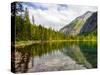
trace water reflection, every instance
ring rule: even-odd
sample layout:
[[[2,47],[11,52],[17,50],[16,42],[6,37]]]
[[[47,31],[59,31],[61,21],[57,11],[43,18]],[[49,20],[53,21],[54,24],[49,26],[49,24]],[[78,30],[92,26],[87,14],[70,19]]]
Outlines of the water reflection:
[[[14,53],[11,54],[14,54],[15,52],[15,57],[14,61],[12,58],[12,62],[16,65],[13,65],[14,69],[15,72],[19,72],[23,73],[28,72],[33,72],[48,71],[52,71],[69,70],[79,69],[92,68],[96,68],[97,66],[97,46],[96,42],[80,42],[82,43],[78,42],[59,42],[55,43],[44,43],[36,44],[24,47],[23,49],[23,47],[17,48],[16,49]]]

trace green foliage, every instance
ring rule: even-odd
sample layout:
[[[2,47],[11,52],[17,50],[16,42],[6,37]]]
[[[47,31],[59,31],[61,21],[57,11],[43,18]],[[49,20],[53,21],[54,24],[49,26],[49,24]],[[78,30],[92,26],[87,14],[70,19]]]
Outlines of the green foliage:
[[[38,26],[34,24],[30,26],[32,27],[31,28],[32,40],[39,40],[43,41],[50,40],[59,40],[64,39],[65,36],[63,36],[65,35],[57,31],[54,31],[54,30],[50,28],[48,29],[40,25]]]
[[[88,32],[77,35],[72,35],[74,36],[70,35],[66,35],[58,31],[56,31],[51,28],[46,28],[41,25],[31,24],[30,22],[27,8],[26,8],[25,12],[25,16],[23,20],[22,16],[16,16],[15,18],[16,32],[16,41],[23,41],[34,40],[45,41],[60,40],[76,41],[89,41],[87,40],[96,41],[97,39],[97,32],[96,31],[94,32]],[[78,26],[79,26],[81,22],[78,22]]]
[[[31,24],[28,17],[28,13],[26,13],[25,16],[24,20],[21,16],[16,16],[15,19],[16,33],[16,41],[22,41],[31,40]],[[26,10],[26,12],[27,12],[27,11]]]

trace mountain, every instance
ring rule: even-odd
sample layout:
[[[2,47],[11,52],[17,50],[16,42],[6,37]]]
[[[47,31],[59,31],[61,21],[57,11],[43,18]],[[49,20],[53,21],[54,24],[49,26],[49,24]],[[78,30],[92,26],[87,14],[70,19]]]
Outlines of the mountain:
[[[91,32],[96,32],[97,30],[97,12],[94,12],[87,20],[84,25],[81,29],[80,33]]]
[[[60,33],[61,32],[67,35],[77,35],[82,33],[96,31],[97,29],[97,12],[95,12],[87,11],[86,13],[76,18],[69,24],[60,29]]]

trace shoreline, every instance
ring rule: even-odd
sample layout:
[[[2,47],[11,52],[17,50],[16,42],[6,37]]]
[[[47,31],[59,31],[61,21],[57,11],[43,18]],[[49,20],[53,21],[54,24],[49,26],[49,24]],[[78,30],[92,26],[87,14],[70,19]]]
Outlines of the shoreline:
[[[13,44],[12,46],[16,47],[14,48],[18,47],[22,47],[34,44],[44,43],[55,42],[97,42],[97,40],[55,40],[43,41],[39,40],[39,41],[34,40],[36,41],[16,41],[14,46]]]

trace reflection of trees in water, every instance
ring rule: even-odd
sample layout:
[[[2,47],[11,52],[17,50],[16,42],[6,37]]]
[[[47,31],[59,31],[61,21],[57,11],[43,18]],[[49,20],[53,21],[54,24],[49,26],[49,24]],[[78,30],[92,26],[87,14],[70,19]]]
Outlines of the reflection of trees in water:
[[[50,44],[52,43],[47,44],[49,43],[44,43],[40,44],[36,44],[24,47],[25,48],[16,48],[16,52],[12,53],[16,56],[14,58],[16,59],[11,61],[15,64],[11,66],[14,67],[14,66],[16,67],[12,69],[16,70],[13,72],[22,72],[23,73],[28,71],[29,67],[30,67],[30,68],[34,66],[34,57],[36,56],[40,57],[47,54],[52,53],[57,50],[58,50],[62,47],[61,43],[57,43],[59,44],[55,43]]]
[[[90,63],[93,63],[89,61],[92,60],[92,61],[97,58],[95,56],[94,59],[87,58],[92,56],[90,55],[92,54],[89,54],[92,46],[93,46],[92,51],[95,50],[94,44],[83,43],[81,42],[82,43],[75,42],[77,43],[73,42],[69,42],[63,43],[65,42],[61,42],[59,43],[46,43],[36,44],[24,47],[25,48],[16,48],[16,53],[15,51],[12,55],[14,55],[15,52],[15,59],[14,61],[12,58],[12,62],[16,64],[12,65],[13,68],[14,66],[16,67],[12,69],[15,69],[15,72],[27,72],[30,67],[31,69],[34,65],[34,57],[38,56],[39,57],[47,55],[51,53],[57,53],[55,52],[60,51],[62,52],[66,55],[68,55],[73,59],[80,64],[82,64],[86,66],[87,68],[91,68],[94,64],[91,65]],[[96,59],[95,62],[97,61]],[[86,49],[86,53],[85,51]]]
[[[44,55],[48,55],[49,53],[53,53],[53,52],[58,50],[64,47],[62,44],[63,43],[43,43],[41,44],[36,44],[31,47],[32,51],[32,55],[35,56],[39,56],[40,57]]]
[[[17,65],[16,68],[17,69],[21,72],[27,72],[28,68],[28,66],[30,59],[30,54],[26,53],[22,53],[20,57],[19,62],[15,64]]]
[[[15,54],[15,60],[11,61],[15,64],[12,66],[14,66],[13,70],[14,68],[14,72],[19,72],[23,73],[27,72],[31,65],[32,68],[33,66],[33,60],[31,56],[31,52],[25,52],[26,50],[30,50],[29,49],[25,47],[26,48],[19,48],[14,51],[16,52],[12,54]],[[20,50],[22,52],[17,51]]]

